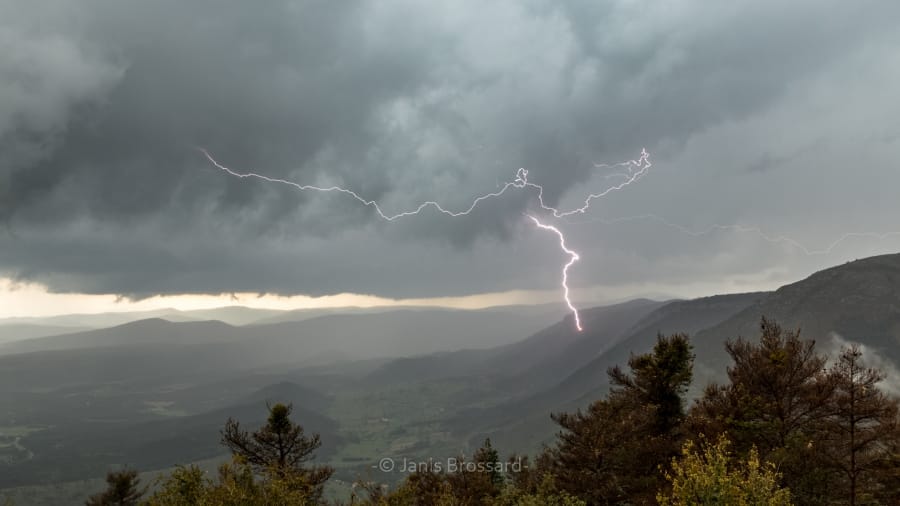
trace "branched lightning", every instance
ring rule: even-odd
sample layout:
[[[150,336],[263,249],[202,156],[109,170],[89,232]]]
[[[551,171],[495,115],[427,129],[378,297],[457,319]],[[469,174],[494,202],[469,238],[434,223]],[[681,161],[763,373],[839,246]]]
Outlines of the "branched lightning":
[[[219,163],[206,149],[197,148],[211,164],[230,175],[242,179],[251,178],[290,186],[302,191],[335,192],[348,195],[367,207],[371,207],[381,219],[389,221],[418,214],[430,207],[443,214],[454,217],[470,214],[482,201],[504,195],[509,189],[531,190],[535,191],[538,205],[555,218],[561,218],[577,214],[583,214],[589,209],[591,202],[612,192],[620,190],[642,178],[651,167],[648,151],[642,150],[639,158],[615,164],[594,164],[595,168],[626,168],[627,172],[619,172],[607,175],[607,178],[621,177],[622,181],[595,194],[589,194],[585,199],[582,206],[564,211],[544,203],[544,187],[528,180],[528,170],[523,168],[518,169],[515,178],[501,186],[499,190],[476,197],[468,207],[460,210],[448,210],[435,201],[427,201],[410,210],[398,212],[394,214],[386,213],[376,201],[364,198],[352,190],[337,186],[318,186],[304,184],[251,172],[239,173]],[[567,307],[572,311],[577,330],[582,330],[578,312],[569,295],[568,270],[579,258],[577,253],[567,248],[563,233],[556,227],[541,223],[536,217],[528,216],[540,228],[554,232],[560,238],[560,245],[564,252],[570,255],[570,261],[564,265],[561,282]]]
[[[546,204],[543,197],[544,188],[528,180],[528,170],[523,168],[517,170],[515,180],[505,183],[499,190],[475,198],[469,207],[459,211],[448,210],[435,201],[423,202],[413,209],[392,214],[385,213],[376,201],[365,199],[352,190],[336,186],[323,187],[298,183],[284,179],[274,178],[252,172],[239,173],[219,163],[206,149],[198,148],[215,167],[233,176],[240,178],[250,178],[288,185],[300,190],[310,190],[322,192],[335,192],[347,194],[366,206],[372,207],[381,218],[387,221],[418,214],[427,208],[432,207],[439,212],[452,217],[457,217],[469,214],[484,200],[501,196],[511,189],[532,189],[536,191],[538,203],[542,209],[551,213],[557,218],[583,213],[589,208],[591,201],[623,188],[635,182],[646,174],[651,165],[647,151],[642,149],[641,156],[637,159],[611,165],[594,164],[598,168],[627,166],[630,172],[609,175],[623,177],[625,181],[607,188],[600,193],[588,195],[583,206],[566,211],[562,211]]]
[[[570,300],[568,282],[568,271],[571,266],[581,258],[577,253],[566,246],[564,235],[557,227],[541,223],[535,216],[527,215],[535,224],[539,228],[553,232],[558,236],[561,249],[570,256],[569,260],[564,266],[562,272],[562,286],[564,290],[564,296],[567,306],[572,312],[574,319],[575,325],[578,331],[583,331],[581,324],[579,314],[577,309]]]
[[[518,169],[513,180],[499,186],[499,190],[476,197],[468,207],[457,210],[447,209],[435,201],[426,201],[409,210],[387,214],[376,201],[367,199],[352,190],[337,186],[319,186],[302,184],[251,172],[239,173],[221,164],[205,149],[198,148],[213,166],[232,176],[243,179],[249,178],[291,186],[298,190],[309,190],[328,193],[334,192],[348,195],[367,207],[371,207],[380,218],[387,221],[394,221],[400,218],[416,215],[429,208],[453,218],[471,214],[482,201],[502,196],[512,189],[534,191],[539,208],[556,219],[567,218],[586,213],[589,209],[592,201],[624,188],[645,176],[651,166],[648,151],[642,150],[639,158],[615,164],[595,164],[594,168],[622,169],[626,170],[605,175],[605,179],[622,178],[619,182],[598,193],[589,194],[580,207],[564,210],[548,205],[544,200],[544,187],[528,180],[529,171],[523,168]],[[770,243],[788,245],[808,256],[827,255],[849,238],[870,238],[881,240],[900,236],[900,231],[882,232],[851,232],[845,233],[822,249],[811,248],[786,235],[771,235],[758,226],[735,224],[715,224],[699,230],[675,223],[654,214],[638,215],[611,219],[565,220],[569,224],[598,223],[611,224],[645,220],[654,221],[692,237],[701,237],[720,231],[728,231],[753,234]],[[568,279],[569,270],[581,257],[568,247],[563,233],[558,227],[544,223],[532,215],[526,215],[538,228],[553,232],[558,237],[560,248],[570,257],[562,269],[561,285],[566,306],[572,312],[577,330],[581,331],[582,327],[578,310],[571,300]]]
[[[561,211],[545,204],[543,198],[543,187],[527,182],[527,169],[519,169],[520,173],[524,172],[523,178],[524,184],[537,190],[538,202],[543,210],[551,212],[555,218],[561,218],[577,214],[583,214],[588,210],[592,201],[605,196],[612,192],[620,190],[642,178],[648,171],[652,165],[649,159],[649,153],[644,149],[638,159],[618,163],[613,165],[601,164],[593,164],[597,168],[626,167],[630,170],[626,173],[613,173],[605,177],[623,177],[625,181],[609,187],[597,194],[590,194],[586,197],[582,206],[566,211]]]

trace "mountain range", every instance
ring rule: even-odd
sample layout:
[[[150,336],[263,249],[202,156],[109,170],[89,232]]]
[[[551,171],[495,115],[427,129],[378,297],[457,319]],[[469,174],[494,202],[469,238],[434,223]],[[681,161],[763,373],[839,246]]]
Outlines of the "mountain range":
[[[551,439],[555,430],[549,413],[582,408],[608,391],[607,369],[651,348],[658,334],[688,333],[696,353],[694,395],[708,382],[722,379],[728,365],[723,343],[738,337],[756,339],[762,315],[817,341],[822,352],[832,353],[839,343],[858,342],[893,375],[900,355],[900,253],[859,260],[830,268],[771,292],[717,295],[690,300],[636,300],[582,310],[583,333],[556,307],[512,307],[473,311],[417,308],[314,315],[300,311],[263,314],[231,308],[226,311],[243,322],[195,321],[196,313],[177,322],[162,315],[109,327],[38,337],[24,333],[17,340],[0,344],[0,487],[77,480],[96,476],[109,466],[127,464],[147,470],[222,455],[217,431],[230,415],[252,425],[263,421],[266,401],[294,402],[296,419],[327,441],[319,457],[338,467],[338,476],[350,479],[369,470],[377,456],[434,456],[473,449],[487,436],[504,451],[530,452]],[[83,319],[69,317],[38,322],[16,321],[5,325],[63,327],[92,323]]]

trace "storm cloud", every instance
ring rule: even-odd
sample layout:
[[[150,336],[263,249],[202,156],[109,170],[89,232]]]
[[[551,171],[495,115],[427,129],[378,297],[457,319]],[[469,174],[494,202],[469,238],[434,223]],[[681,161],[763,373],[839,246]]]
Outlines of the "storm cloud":
[[[898,249],[900,240],[861,239],[814,258],[753,234],[718,232],[693,238],[652,220],[596,221],[651,213],[696,231],[721,223],[749,224],[815,246],[826,246],[847,231],[896,231],[900,121],[894,111],[900,82],[900,5],[892,1],[707,2],[577,1],[424,2],[242,1],[148,2],[103,0],[20,2],[0,2],[0,274],[45,284],[53,290],[147,296],[152,294],[246,292],[318,295],[353,291],[403,298],[554,287],[563,256],[554,240],[522,220],[535,195],[513,191],[456,220],[432,212],[386,224],[355,200],[229,177],[211,166],[196,148],[204,147],[226,166],[308,184],[342,185],[396,213],[429,199],[457,209],[513,178],[518,167],[526,167],[551,204],[568,205],[609,184],[595,163],[631,159],[647,147],[655,165],[642,181],[595,203],[593,213],[558,223],[582,255],[573,284],[580,286],[700,281],[746,276],[787,280],[843,259]]]

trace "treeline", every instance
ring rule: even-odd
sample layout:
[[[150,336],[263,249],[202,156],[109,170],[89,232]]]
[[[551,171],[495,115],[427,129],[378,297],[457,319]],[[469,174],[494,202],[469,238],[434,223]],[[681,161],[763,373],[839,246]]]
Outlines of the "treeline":
[[[900,422],[897,399],[884,392],[884,372],[865,366],[859,347],[846,346],[832,364],[816,350],[814,342],[763,318],[758,342],[740,338],[725,343],[730,360],[727,384],[710,384],[688,410],[686,394],[692,380],[694,355],[687,335],[660,336],[651,353],[631,356],[627,370],[617,366],[608,371],[611,387],[607,396],[581,411],[551,415],[560,428],[554,444],[532,459],[514,455],[504,462],[488,440],[467,463],[450,470],[434,465],[420,466],[393,490],[377,483],[357,482],[348,500],[334,503],[372,506],[455,505],[768,505],[900,505]],[[89,499],[87,505],[326,505],[323,490],[334,469],[309,463],[320,443],[317,435],[308,436],[290,418],[290,406],[272,405],[267,424],[252,434],[230,419],[222,432],[222,442],[234,453],[233,463],[222,466],[214,480],[194,466],[180,468],[160,481],[152,494],[141,488],[135,471],[109,473],[109,489]]]

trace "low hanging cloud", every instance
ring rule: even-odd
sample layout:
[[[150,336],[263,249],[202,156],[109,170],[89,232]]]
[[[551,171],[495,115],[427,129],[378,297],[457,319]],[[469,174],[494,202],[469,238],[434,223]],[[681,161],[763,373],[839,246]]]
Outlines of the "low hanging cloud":
[[[881,389],[892,396],[896,396],[900,395],[900,370],[894,362],[884,356],[884,354],[878,350],[864,344],[847,339],[836,333],[831,333],[831,347],[827,351],[833,361],[838,359],[842,350],[851,346],[857,346],[862,354],[863,363],[865,367],[876,369],[884,375],[884,379],[878,385]]]
[[[261,7],[238,1],[144,2],[93,0],[36,5],[0,0],[0,211],[5,227],[0,238],[0,274],[46,284],[53,290],[145,296],[163,293],[257,292],[319,295],[347,291],[400,297],[449,295],[555,286],[562,255],[553,241],[522,222],[530,196],[514,192],[458,220],[434,213],[386,224],[354,200],[228,177],[211,166],[195,148],[202,145],[227,166],[310,184],[345,186],[395,212],[434,199],[451,208],[467,207],[475,196],[494,190],[525,166],[552,203],[574,201],[606,183],[593,164],[635,158],[644,146],[654,155],[654,172],[633,187],[595,204],[601,218],[653,212],[701,227],[720,219],[736,222],[751,219],[808,233],[814,242],[872,212],[855,202],[840,220],[823,214],[821,200],[847,197],[843,176],[852,171],[851,196],[868,189],[859,182],[897,153],[900,128],[872,91],[895,89],[900,79],[890,59],[900,41],[892,25],[900,6],[891,1],[837,2],[658,2],[526,1],[426,3],[409,1],[349,2],[275,0]],[[690,241],[644,222],[635,226],[569,225],[570,240],[582,254],[574,285],[694,281],[770,270],[777,262],[787,278],[812,268],[807,258],[779,259],[787,251],[745,236],[715,235]],[[843,184],[788,198],[778,192],[803,188],[811,176]],[[880,208],[875,226],[889,228],[898,208]],[[854,255],[884,246],[868,243]]]

